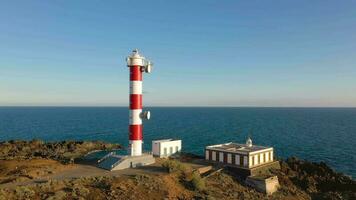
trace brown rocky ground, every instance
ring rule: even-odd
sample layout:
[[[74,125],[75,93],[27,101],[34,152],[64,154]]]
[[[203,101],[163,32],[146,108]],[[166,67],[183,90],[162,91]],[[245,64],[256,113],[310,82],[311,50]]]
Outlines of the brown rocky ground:
[[[55,174],[68,169],[73,168],[73,165],[64,165],[59,162],[54,160],[34,158],[34,159],[23,161],[25,160],[0,160],[0,184],[3,184],[13,182],[21,182],[38,178],[41,178],[50,175]]]
[[[292,157],[284,161],[281,161],[281,170],[276,170],[272,172],[278,176],[281,187],[280,191],[285,193],[296,194],[300,191],[307,194],[311,199],[356,199],[356,181],[351,178],[340,173],[336,172],[324,163],[314,163]]]
[[[20,160],[28,160],[34,158],[43,158],[56,160],[62,163],[69,163],[75,159],[80,157],[90,152],[98,150],[106,150],[119,149],[122,147],[117,144],[112,144],[99,141],[70,141],[54,142],[50,142],[46,143],[40,140],[24,141],[16,141],[12,140],[10,141],[0,142],[0,160],[11,160],[15,159]]]
[[[9,142],[0,144],[0,150],[10,152],[8,158],[4,152],[0,152],[0,199],[99,199],[220,199],[317,199],[356,199],[356,182],[350,178],[334,171],[323,163],[313,163],[293,158],[281,161],[281,170],[272,170],[271,174],[278,175],[281,186],[280,190],[271,196],[267,196],[252,189],[239,182],[227,169],[208,176],[201,176],[193,170],[193,164],[189,164],[195,157],[191,155],[181,157],[182,162],[175,160],[158,160],[157,165],[150,167],[154,169],[159,168],[159,173],[153,173],[147,168],[113,176],[107,173],[103,174],[98,173],[93,176],[88,176],[59,179],[51,179],[36,183],[17,185],[13,187],[1,187],[11,182],[19,182],[26,183],[26,181],[49,176],[54,177],[78,167],[78,164],[68,164],[68,160],[75,158],[88,152],[98,149],[112,148],[112,145],[81,142],[44,143],[37,141],[33,142]],[[36,149],[36,146],[42,148],[42,150]],[[25,149],[24,153],[19,149]]]

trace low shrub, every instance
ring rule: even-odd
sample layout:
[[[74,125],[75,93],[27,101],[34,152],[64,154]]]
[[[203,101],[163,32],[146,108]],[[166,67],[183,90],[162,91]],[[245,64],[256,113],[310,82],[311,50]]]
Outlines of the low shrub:
[[[190,181],[192,185],[195,190],[201,191],[205,190],[205,180],[201,177],[199,173],[195,171],[196,172],[193,172],[191,177],[191,181]]]
[[[162,163],[162,167],[166,169],[169,173],[175,172],[179,172],[184,173],[184,172],[189,170],[189,167],[186,165],[176,160],[167,160]]]
[[[181,181],[186,187],[194,190],[201,191],[205,190],[205,182],[204,180],[197,171],[193,171],[192,168],[176,160],[167,160],[162,163],[162,167],[163,167],[170,173],[178,173]]]
[[[35,191],[34,191],[28,187],[24,186],[19,186],[21,187],[17,187],[15,191],[17,199],[33,199],[31,198],[35,195]]]

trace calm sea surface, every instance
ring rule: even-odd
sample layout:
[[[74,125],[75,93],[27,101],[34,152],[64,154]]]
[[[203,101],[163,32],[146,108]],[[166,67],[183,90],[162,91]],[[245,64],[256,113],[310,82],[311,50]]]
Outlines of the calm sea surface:
[[[278,157],[287,157],[293,155],[313,161],[324,161],[336,169],[349,175],[356,176],[356,108],[350,108],[173,108],[164,108],[155,107],[149,108],[152,118],[144,123],[144,131],[145,149],[149,150],[151,146],[150,141],[154,139],[171,138],[178,138],[183,140],[184,151],[195,153],[203,155],[204,146],[208,145],[232,141],[237,142],[245,142],[246,137],[250,134],[255,144],[273,146]],[[123,144],[127,146],[128,109],[121,107],[0,107],[0,140],[21,139],[30,140],[36,138],[48,141],[69,140],[101,140]]]

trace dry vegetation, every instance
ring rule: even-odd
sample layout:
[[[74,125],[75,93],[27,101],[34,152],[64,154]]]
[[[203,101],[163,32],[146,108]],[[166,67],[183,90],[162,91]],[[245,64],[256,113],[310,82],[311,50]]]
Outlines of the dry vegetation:
[[[119,149],[122,147],[117,144],[112,144],[99,141],[72,141],[50,142],[46,143],[40,140],[24,141],[16,141],[12,140],[10,141],[0,142],[0,160],[12,160],[16,159],[21,160],[27,160],[35,158],[43,158],[56,160],[63,163],[68,163],[92,151],[99,150],[104,150]]]
[[[168,171],[166,172],[172,173],[172,174],[177,176],[178,180],[189,189],[190,189],[202,192],[205,191],[205,181],[200,175],[198,172],[193,170],[189,165],[181,163],[180,161],[175,160],[171,159],[173,160],[167,160],[162,163],[162,167]]]

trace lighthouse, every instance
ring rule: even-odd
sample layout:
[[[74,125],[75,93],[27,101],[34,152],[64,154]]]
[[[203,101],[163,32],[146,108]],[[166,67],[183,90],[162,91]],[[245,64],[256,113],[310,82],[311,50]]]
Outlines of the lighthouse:
[[[129,134],[129,142],[128,155],[123,154],[112,151],[107,154],[97,161],[97,166],[100,168],[106,169],[111,171],[148,165],[155,163],[155,159],[151,153],[142,153],[143,133],[142,120],[148,120],[150,117],[150,111],[142,111],[142,81],[143,73],[150,73],[152,69],[152,63],[144,57],[140,55],[137,49],[133,50],[131,55],[126,58],[127,66],[129,69],[129,81],[130,79],[129,88],[129,126],[128,130]]]
[[[126,59],[130,74],[129,79],[130,77],[129,102],[129,146],[128,150],[129,155],[134,156],[141,156],[142,154],[143,133],[142,120],[148,120],[150,117],[150,111],[142,111],[142,81],[143,73],[150,73],[152,68],[152,63],[144,57],[140,55],[138,50],[136,48]]]

